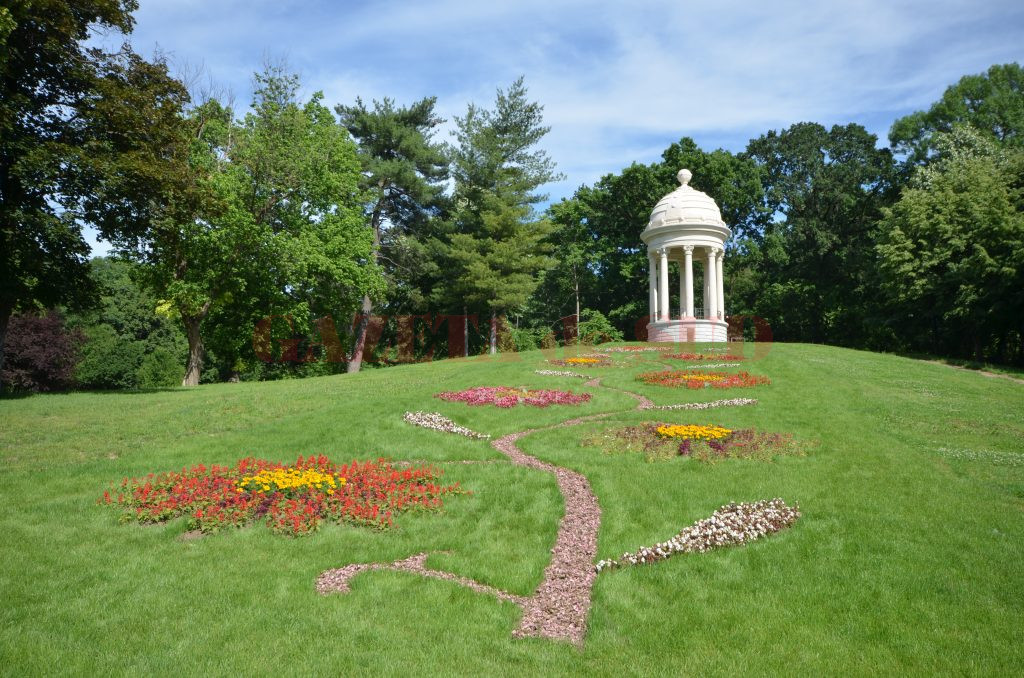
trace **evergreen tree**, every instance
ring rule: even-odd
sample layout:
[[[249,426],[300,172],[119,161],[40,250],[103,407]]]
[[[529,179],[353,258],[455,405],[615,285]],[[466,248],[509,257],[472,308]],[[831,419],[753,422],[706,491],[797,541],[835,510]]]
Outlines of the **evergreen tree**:
[[[494,110],[486,110],[470,105],[465,116],[456,118],[456,145],[451,150],[455,183],[455,202],[451,234],[447,236],[445,258],[457,273],[440,287],[441,296],[451,303],[457,300],[477,308],[486,307],[491,319],[490,351],[497,352],[497,317],[525,305],[539,283],[539,275],[551,265],[549,238],[555,227],[536,212],[533,206],[547,198],[537,190],[545,184],[560,178],[553,162],[544,150],[535,148],[550,129],[542,125],[542,105],[528,100],[524,80],[520,76],[507,91],[498,90]]]
[[[383,266],[393,296],[396,289],[410,284],[410,269],[419,268],[421,245],[412,241],[423,234],[426,221],[437,215],[442,199],[443,183],[448,174],[448,163],[443,147],[432,140],[434,129],[444,122],[434,111],[436,97],[427,97],[407,107],[396,107],[392,100],[374,101],[370,111],[359,98],[353,106],[335,106],[341,123],[358,142],[364,177],[364,186],[371,196],[368,206],[369,223],[373,238],[373,258]],[[369,295],[364,295],[351,358],[348,363],[348,372],[358,372],[362,363],[367,328],[374,303]]]

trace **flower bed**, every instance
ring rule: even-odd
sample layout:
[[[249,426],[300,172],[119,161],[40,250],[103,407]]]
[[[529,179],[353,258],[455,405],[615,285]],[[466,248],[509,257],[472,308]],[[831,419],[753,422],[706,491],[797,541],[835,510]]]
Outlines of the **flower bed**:
[[[626,346],[622,347],[613,347],[600,349],[606,353],[635,353],[653,351],[667,351],[672,349],[666,347],[644,346]]]
[[[564,359],[548,360],[550,364],[567,367],[606,367],[612,365],[607,356],[591,356],[580,356]]]
[[[742,356],[730,354],[726,353],[671,353],[664,356],[667,358],[679,360],[694,361],[720,360],[735,361],[741,361],[746,359]]]
[[[475,387],[456,392],[443,392],[435,395],[442,400],[454,402],[463,402],[471,406],[486,405],[493,405],[503,408],[510,408],[520,404],[529,405],[537,407],[546,407],[553,404],[565,404],[574,405],[586,402],[591,399],[591,395],[587,393],[577,394],[569,391],[547,390],[543,389],[533,390],[500,386],[498,387]]]
[[[589,375],[586,375],[570,371],[542,370],[535,370],[535,373],[544,376],[552,376],[569,377],[589,379]]]
[[[637,375],[636,379],[648,384],[672,387],[686,386],[691,389],[698,389],[710,387],[722,388],[748,387],[772,383],[766,376],[752,375],[745,371],[733,373],[696,371],[690,370],[662,370],[664,371],[648,372]]]
[[[729,406],[743,406],[756,404],[758,400],[747,398],[736,398],[734,399],[725,399],[705,402],[689,403],[684,403],[669,405],[653,405],[645,408],[651,410],[701,410]]]
[[[294,466],[252,458],[241,459],[235,466],[201,465],[175,472],[148,475],[142,478],[127,478],[103,494],[100,503],[115,505],[123,509],[123,520],[150,524],[186,516],[191,529],[212,532],[224,527],[239,527],[262,519],[274,532],[297,535],[313,532],[324,522],[348,523],[384,528],[392,526],[394,514],[417,509],[440,509],[443,495],[464,493],[457,483],[443,487],[436,482],[441,472],[430,466],[397,470],[385,459],[336,465],[325,456],[299,457]]]
[[[456,434],[475,439],[490,439],[490,435],[476,432],[457,424],[450,419],[439,413],[433,412],[431,413],[418,411],[416,412],[406,412],[403,417],[404,421],[410,424],[438,431]]]
[[[582,444],[599,447],[609,453],[630,452],[643,454],[647,461],[670,459],[674,457],[690,457],[706,463],[729,458],[769,460],[778,455],[804,455],[804,449],[796,443],[789,434],[759,432],[753,429],[732,430],[718,425],[677,424],[658,422],[646,422],[639,425],[614,429],[584,440]]]
[[[600,560],[595,567],[597,572],[610,568],[651,563],[666,559],[680,553],[703,553],[716,548],[742,545],[780,531],[793,525],[800,516],[799,505],[791,507],[779,498],[751,503],[731,503],[721,507],[708,518],[696,522],[667,541],[625,553],[620,558]]]

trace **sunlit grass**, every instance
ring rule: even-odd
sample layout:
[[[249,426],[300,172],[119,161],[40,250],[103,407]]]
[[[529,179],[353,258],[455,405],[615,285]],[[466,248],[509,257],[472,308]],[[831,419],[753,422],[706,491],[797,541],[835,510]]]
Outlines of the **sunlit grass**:
[[[0,401],[0,485],[3,489],[0,641],[7,670],[20,674],[327,674],[450,673],[659,674],[1013,674],[1023,662],[1024,466],[1010,463],[1024,448],[1024,385],[920,361],[821,346],[778,345],[739,368],[770,377],[772,385],[726,391],[674,389],[637,383],[635,374],[661,368],[657,354],[614,354],[612,366],[586,369],[607,385],[644,394],[660,404],[742,397],[758,398],[756,406],[699,411],[635,412],[635,401],[623,393],[583,385],[584,380],[533,374],[549,366],[540,351],[505,360],[446,361],[299,381],[216,385],[146,394],[68,394]],[[805,514],[793,528],[748,546],[602,574],[597,581],[584,650],[539,639],[512,639],[520,609],[455,585],[394,572],[374,572],[355,578],[351,595],[319,597],[312,584],[320,571],[354,562],[387,561],[429,550],[429,564],[525,596],[540,583],[563,507],[552,476],[512,465],[486,443],[407,425],[401,418],[406,410],[439,411],[458,423],[495,436],[597,412],[613,413],[609,420],[540,432],[519,441],[525,452],[586,474],[603,508],[598,557],[610,557],[669,537],[724,503],[781,496]],[[444,512],[403,515],[391,532],[330,525],[307,539],[276,536],[260,525],[184,542],[182,522],[147,527],[118,524],[116,512],[94,503],[111,480],[200,463],[229,463],[248,455],[284,461],[312,452],[340,462],[384,456],[434,462],[474,493],[446,499]],[[815,445],[807,457],[702,464],[681,458],[655,462],[580,445],[580,439],[610,427],[653,420],[788,432]],[[594,394],[586,405],[503,410],[440,401],[433,394],[482,384],[569,389]],[[465,459],[494,461],[468,465],[445,462]]]

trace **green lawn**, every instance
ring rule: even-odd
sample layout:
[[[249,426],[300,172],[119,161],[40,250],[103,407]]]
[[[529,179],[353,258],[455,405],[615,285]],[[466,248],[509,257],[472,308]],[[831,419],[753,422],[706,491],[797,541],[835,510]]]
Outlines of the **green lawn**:
[[[593,675],[1016,674],[1024,661],[1024,385],[927,362],[822,346],[778,344],[742,368],[771,377],[773,385],[727,391],[671,390],[634,381],[634,374],[663,367],[640,356],[616,355],[614,367],[591,369],[606,385],[641,393],[661,404],[753,396],[759,405],[694,412],[637,412],[630,396],[573,379],[539,376],[543,354],[411,365],[344,376],[266,383],[223,384],[155,393],[50,395],[0,401],[0,474],[2,546],[0,636],[4,674],[310,675],[539,673]],[[474,494],[447,498],[444,513],[399,515],[397,529],[387,532],[333,525],[306,539],[275,536],[261,525],[182,542],[183,522],[148,527],[119,524],[115,510],[94,503],[111,480],[200,463],[231,463],[244,455],[287,460],[315,451],[335,459],[497,460],[492,464],[443,464],[446,480],[458,480]],[[416,409],[442,412],[465,426],[496,435],[607,411],[612,419],[537,433],[519,440],[520,449],[588,477],[602,507],[599,559],[665,539],[727,502],[776,497],[800,504],[803,516],[792,529],[750,545],[599,575],[584,649],[541,639],[513,639],[520,608],[448,583],[395,572],[370,572],[353,579],[351,594],[319,597],[312,586],[320,571],[354,562],[389,561],[430,550],[429,564],[525,596],[540,583],[563,509],[554,477],[507,463],[489,444],[406,425],[401,414]],[[814,446],[807,457],[701,464],[683,458],[658,463],[581,446],[579,439],[610,427],[649,419],[791,432]],[[587,405],[502,410],[434,400],[437,391],[496,384],[586,390],[595,396]]]

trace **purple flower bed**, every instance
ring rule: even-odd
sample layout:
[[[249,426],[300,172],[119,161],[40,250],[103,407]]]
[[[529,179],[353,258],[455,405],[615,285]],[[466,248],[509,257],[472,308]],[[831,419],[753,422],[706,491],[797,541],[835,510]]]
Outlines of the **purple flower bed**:
[[[509,408],[522,404],[538,407],[545,407],[555,404],[575,405],[589,401],[592,395],[586,393],[578,394],[567,391],[549,390],[543,389],[533,390],[500,386],[496,387],[481,386],[454,392],[443,392],[435,396],[441,399],[452,402],[463,402],[469,405],[493,405],[503,408]]]

